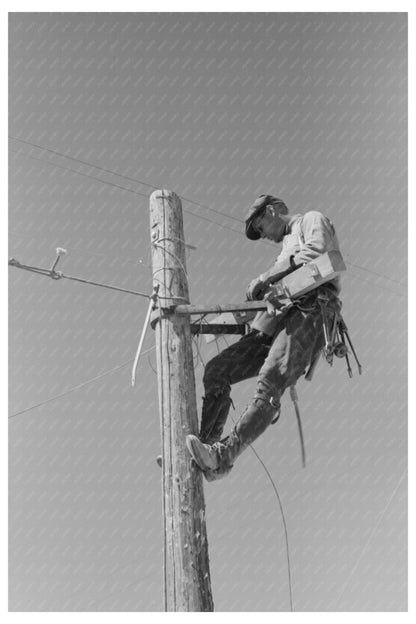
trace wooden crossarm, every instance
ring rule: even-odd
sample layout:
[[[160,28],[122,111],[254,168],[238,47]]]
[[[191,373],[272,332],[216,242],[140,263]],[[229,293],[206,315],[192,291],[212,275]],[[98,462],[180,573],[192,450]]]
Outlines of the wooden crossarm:
[[[179,315],[186,315],[233,312],[255,312],[268,309],[267,302],[275,302],[281,305],[290,304],[290,300],[304,295],[325,283],[332,280],[347,269],[340,252],[333,250],[323,254],[311,262],[301,267],[283,278],[265,293],[264,301],[249,301],[237,304],[228,303],[224,304],[199,305],[181,304],[172,307],[172,312]]]

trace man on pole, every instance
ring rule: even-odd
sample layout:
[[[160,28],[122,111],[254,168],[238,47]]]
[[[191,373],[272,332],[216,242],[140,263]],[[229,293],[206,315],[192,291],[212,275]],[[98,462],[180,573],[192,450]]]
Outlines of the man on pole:
[[[321,301],[325,299],[327,314],[340,309],[341,305],[338,296],[340,289],[340,279],[336,277],[296,300],[290,308],[278,315],[272,315],[267,311],[258,312],[252,323],[249,333],[208,362],[203,379],[205,391],[199,436],[188,435],[186,441],[189,452],[208,480],[216,480],[228,474],[238,456],[280,416],[280,400],[286,388],[293,386],[317,356],[325,343]],[[326,252],[340,249],[332,222],[318,211],[312,211],[301,214],[290,215],[285,202],[271,195],[261,195],[250,209],[245,222],[245,234],[251,240],[267,239],[282,244],[281,252],[273,266],[251,282],[247,289],[247,300],[261,300],[269,287],[287,275]],[[231,403],[231,385],[258,376],[254,394],[249,404],[228,436],[221,439]]]

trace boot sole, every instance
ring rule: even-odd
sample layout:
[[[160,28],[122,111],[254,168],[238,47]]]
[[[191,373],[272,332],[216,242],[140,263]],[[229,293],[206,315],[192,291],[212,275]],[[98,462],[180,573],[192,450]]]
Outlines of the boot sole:
[[[186,438],[186,445],[191,455],[201,470],[204,472],[211,470],[215,470],[218,466],[212,462],[208,464],[200,453],[199,450],[199,446],[202,444],[196,436],[192,435],[188,435]]]

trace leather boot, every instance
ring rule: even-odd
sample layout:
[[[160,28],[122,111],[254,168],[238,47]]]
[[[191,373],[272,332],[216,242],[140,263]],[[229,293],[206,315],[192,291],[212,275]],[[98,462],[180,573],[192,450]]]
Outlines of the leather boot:
[[[191,434],[186,436],[186,444],[189,451],[195,461],[202,471],[215,470],[219,467],[219,457],[218,459],[216,444],[212,445],[204,443],[196,436]]]
[[[186,438],[186,443],[188,450],[208,481],[219,480],[228,474],[233,466],[235,458],[244,450],[234,429],[227,438],[222,442],[217,442],[212,445],[202,443],[195,435],[188,435]]]
[[[188,435],[186,439],[187,447],[193,458],[203,472],[205,477],[210,481],[222,478],[230,472],[234,464],[235,459],[270,425],[276,412],[276,404],[274,405],[258,392],[248,406],[229,436],[223,440],[212,445],[205,444],[193,435]]]
[[[208,392],[203,401],[199,438],[203,443],[211,445],[217,442],[221,439],[224,427],[226,423],[231,403],[230,392],[230,388],[225,388],[216,392]]]

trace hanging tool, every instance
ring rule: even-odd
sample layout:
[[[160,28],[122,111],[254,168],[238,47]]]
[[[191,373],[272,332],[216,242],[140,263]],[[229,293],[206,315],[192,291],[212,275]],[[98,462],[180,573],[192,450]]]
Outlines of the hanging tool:
[[[339,358],[345,358],[347,366],[347,370],[350,378],[353,376],[348,354],[347,340],[356,362],[359,374],[362,375],[362,366],[358,359],[347,329],[345,322],[341,314],[339,306],[331,307],[332,317],[331,322],[328,316],[328,310],[329,296],[325,293],[319,293],[317,299],[319,306],[320,304],[323,325],[323,329],[325,340],[325,344],[322,351],[324,356],[328,363],[332,366],[334,355]]]
[[[295,384],[290,387],[290,396],[294,406],[296,415],[299,435],[300,442],[301,446],[302,460],[302,467],[305,468],[306,464],[306,456],[304,440],[303,433],[302,425],[298,403],[298,396],[296,391]]]
[[[135,385],[136,371],[138,362],[142,348],[148,325],[149,325],[151,313],[156,303],[157,299],[157,295],[159,288],[159,284],[154,286],[152,296],[151,294],[147,312],[138,347],[133,365],[132,372],[132,387],[136,386]]]

